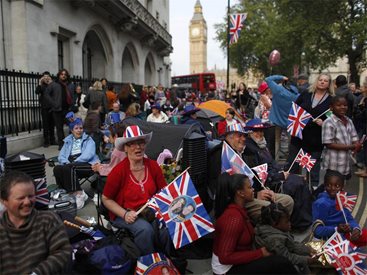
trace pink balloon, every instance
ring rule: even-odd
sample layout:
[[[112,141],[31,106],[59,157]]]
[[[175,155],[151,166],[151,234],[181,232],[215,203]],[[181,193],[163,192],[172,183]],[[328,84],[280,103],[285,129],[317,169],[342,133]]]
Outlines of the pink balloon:
[[[274,50],[270,53],[269,58],[269,63],[271,66],[275,66],[279,64],[280,60],[280,52],[278,50]]]

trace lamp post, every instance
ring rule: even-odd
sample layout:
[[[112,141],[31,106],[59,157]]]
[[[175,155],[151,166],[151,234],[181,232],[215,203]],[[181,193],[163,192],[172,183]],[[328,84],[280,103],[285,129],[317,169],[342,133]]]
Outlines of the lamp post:
[[[228,0],[227,13],[227,81],[226,86],[228,91],[229,87],[229,72],[230,54],[229,48],[230,36],[230,4],[230,0]]]

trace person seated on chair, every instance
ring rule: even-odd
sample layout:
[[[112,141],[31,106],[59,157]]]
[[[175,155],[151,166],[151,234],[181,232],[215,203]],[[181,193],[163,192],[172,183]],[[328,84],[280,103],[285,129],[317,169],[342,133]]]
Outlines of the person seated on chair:
[[[277,255],[272,254],[263,246],[257,249],[254,249],[255,234],[253,226],[250,221],[246,208],[246,204],[254,200],[254,190],[248,177],[241,174],[232,174],[224,173],[219,176],[217,188],[215,206],[215,215],[217,219],[215,226],[215,233],[211,265],[214,274],[297,274],[297,272],[291,263],[287,258]]]
[[[111,134],[109,138],[114,147],[111,156],[110,162],[108,163],[104,163],[102,164],[98,162],[92,165],[92,169],[93,171],[98,173],[102,176],[108,176],[108,175],[114,167],[118,164],[126,157],[126,153],[124,151],[120,150],[114,145],[117,138],[118,138],[122,137],[126,127],[121,123],[115,123],[109,127],[109,130]]]
[[[307,185],[302,176],[291,174],[287,171],[284,171],[283,167],[274,160],[267,146],[267,142],[264,136],[264,130],[271,125],[263,123],[261,119],[253,119],[248,121],[246,125],[245,130],[249,131],[249,137],[247,138],[245,143],[248,154],[253,156],[254,161],[253,165],[256,166],[267,163],[267,178],[265,184],[265,186],[276,192],[281,192],[292,197],[294,201],[293,212],[291,218],[292,228],[302,231],[312,224],[312,196]]]
[[[134,242],[140,250],[142,256],[156,251],[154,244],[154,240],[156,235],[153,224],[141,217],[135,212],[145,205],[150,198],[167,185],[161,169],[156,161],[144,157],[146,145],[150,142],[153,133],[144,134],[137,125],[127,126],[122,138],[116,138],[115,145],[117,149],[125,151],[127,157],[112,169],[107,178],[102,197],[102,201],[105,207],[109,210],[110,218],[112,225],[116,227],[126,229],[131,232],[134,237]],[[172,243],[167,234],[168,239],[159,241],[164,245]]]
[[[81,209],[88,198],[83,189],[81,189],[78,178],[88,177],[94,174],[91,165],[99,162],[99,159],[95,152],[95,143],[92,138],[92,137],[83,132],[83,123],[81,119],[77,118],[68,125],[71,132],[64,140],[64,144],[58,157],[59,165],[55,166],[53,171],[57,185],[69,192],[73,192],[76,197],[77,208]]]
[[[245,146],[246,136],[247,133],[240,123],[231,125],[227,126],[224,141],[213,148],[209,153],[208,172],[209,170],[209,189],[213,197],[215,192],[218,181],[218,177],[221,173],[221,169],[222,161],[221,157],[222,153],[223,142],[226,142],[245,162],[250,168],[259,165],[256,162],[254,155],[249,153],[247,146]],[[262,188],[259,182],[254,182],[255,195],[255,199],[246,203],[245,206],[249,215],[255,223],[259,219],[262,206],[266,206],[275,201],[280,202],[285,206],[290,213],[292,213],[294,201],[289,195],[277,193],[271,190]]]
[[[148,115],[147,120],[147,122],[162,123],[166,123],[169,119],[167,115],[162,111],[161,110],[161,106],[158,104],[160,103],[156,103],[152,105],[151,106],[152,113]]]
[[[0,193],[1,202],[5,205],[6,209],[2,218],[0,218],[0,274],[6,275],[11,274],[64,274],[68,273],[71,262],[71,253],[72,249],[70,244],[63,224],[59,218],[51,211],[39,211],[34,208],[36,198],[35,195],[35,186],[32,178],[28,175],[19,171],[10,171],[1,178]]]

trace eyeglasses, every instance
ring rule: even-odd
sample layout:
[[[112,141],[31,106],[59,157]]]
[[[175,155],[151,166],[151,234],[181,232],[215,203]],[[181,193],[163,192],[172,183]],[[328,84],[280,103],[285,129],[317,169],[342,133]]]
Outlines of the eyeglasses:
[[[139,141],[135,141],[126,143],[127,146],[130,147],[144,147],[146,145],[145,140],[137,140]]]

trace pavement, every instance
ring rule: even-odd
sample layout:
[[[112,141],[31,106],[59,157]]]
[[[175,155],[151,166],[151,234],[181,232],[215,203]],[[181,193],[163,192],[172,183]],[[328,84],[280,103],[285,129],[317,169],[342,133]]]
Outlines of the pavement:
[[[354,173],[357,169],[355,166],[352,166],[353,171],[353,176],[348,182],[345,188],[348,192],[358,195],[357,203],[352,213],[354,217],[358,220],[362,228],[366,228],[367,212],[366,203],[367,205],[367,188],[366,183],[367,179],[356,177]],[[200,260],[188,260],[187,274],[212,274],[211,265],[211,259],[202,259]],[[89,199],[82,210],[78,210],[77,215],[83,218],[95,217],[97,221],[97,214],[95,205],[92,199]],[[59,152],[56,146],[51,146],[47,148],[41,147],[28,151],[39,154],[44,154],[46,159],[48,159],[57,156]],[[46,164],[46,175],[48,184],[56,184],[55,179],[52,172],[53,168]],[[310,229],[303,232],[294,234],[297,241],[302,241],[306,239],[310,232]],[[92,195],[94,191],[88,184],[84,184],[83,187],[87,193]],[[321,273],[319,273],[327,274],[324,269]]]

